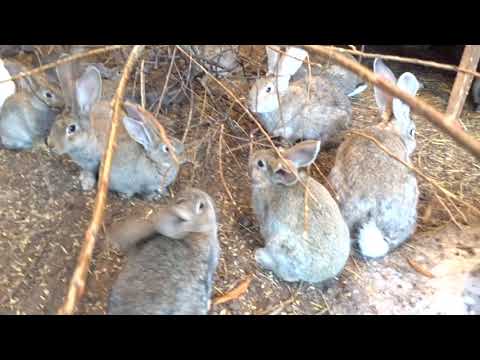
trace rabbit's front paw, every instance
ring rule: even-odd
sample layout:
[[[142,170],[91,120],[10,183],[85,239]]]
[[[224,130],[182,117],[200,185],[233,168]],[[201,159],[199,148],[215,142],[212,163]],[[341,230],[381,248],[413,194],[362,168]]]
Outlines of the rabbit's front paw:
[[[258,264],[263,268],[267,270],[272,270],[274,264],[273,260],[266,250],[264,248],[260,248],[255,251],[255,259],[257,263]]]
[[[79,178],[81,184],[82,190],[86,191],[90,191],[91,190],[95,187],[96,181],[95,176],[91,173],[86,171],[82,171]]]

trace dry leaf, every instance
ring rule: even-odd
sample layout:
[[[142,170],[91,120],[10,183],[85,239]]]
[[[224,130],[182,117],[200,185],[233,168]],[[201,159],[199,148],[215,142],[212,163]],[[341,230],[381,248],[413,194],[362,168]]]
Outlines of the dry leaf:
[[[214,299],[213,304],[216,305],[220,304],[234,300],[238,298],[246,292],[252,280],[251,276],[248,277],[248,278],[243,281],[235,288],[231,291],[225,294]]]
[[[431,272],[420,265],[416,262],[412,260],[407,258],[407,261],[412,268],[419,273],[425,276],[430,278],[434,278],[434,276]]]

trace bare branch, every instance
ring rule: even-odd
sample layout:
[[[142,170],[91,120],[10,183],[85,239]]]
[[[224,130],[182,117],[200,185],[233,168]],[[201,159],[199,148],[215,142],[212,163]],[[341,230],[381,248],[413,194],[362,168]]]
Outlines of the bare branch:
[[[103,217],[108,192],[109,178],[113,156],[120,116],[122,111],[122,103],[129,78],[135,64],[141,55],[145,47],[144,45],[135,45],[124,68],[123,74],[114,98],[114,108],[109,136],[101,166],[95,206],[91,223],[86,232],[84,243],[79,256],[77,266],[72,277],[65,302],[58,312],[58,314],[72,314],[85,290],[87,274],[96,240]]]

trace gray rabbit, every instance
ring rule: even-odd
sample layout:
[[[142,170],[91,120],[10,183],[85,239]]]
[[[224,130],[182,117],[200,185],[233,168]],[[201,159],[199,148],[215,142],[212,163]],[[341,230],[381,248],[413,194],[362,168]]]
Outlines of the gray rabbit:
[[[76,65],[70,63],[58,67],[58,75],[67,98],[68,111],[59,116],[49,136],[48,143],[59,154],[68,154],[82,169],[80,177],[83,190],[91,190],[96,182],[97,174],[107,141],[113,110],[110,101],[101,100],[102,80],[99,71],[93,66],[89,66],[76,81]],[[157,121],[152,114],[133,103],[125,102],[123,107],[122,120],[119,129],[116,148],[112,164],[110,180],[110,189],[121,193],[128,197],[138,194],[151,198],[157,193],[165,193],[166,189],[175,179],[183,159],[184,146],[180,141],[170,137],[172,147],[163,142],[154,127],[148,120]],[[179,162],[174,161],[173,153]]]
[[[315,283],[333,279],[343,270],[350,253],[350,239],[349,230],[334,199],[322,185],[306,174],[298,171],[299,168],[306,167],[313,163],[320,149],[320,142],[309,140],[298,144],[287,150],[282,150],[282,154],[294,170],[289,170],[273,150],[263,150],[255,152],[250,160],[249,168],[252,181],[252,200],[253,208],[260,226],[260,232],[265,241],[265,247],[256,250],[255,259],[260,266],[275,273],[279,277],[288,282],[303,281]],[[296,174],[309,189],[307,216],[305,220],[305,188],[297,179]]]
[[[214,201],[204,192],[197,189],[190,189],[180,194],[171,205],[163,208],[154,214],[151,219],[131,219],[117,226],[111,233],[111,238],[120,249],[127,254],[127,262],[115,283],[110,296],[108,310],[108,314],[179,315],[202,315],[207,314],[212,291],[213,281],[219,259],[220,249],[217,233],[217,228]]]
[[[0,97],[3,102],[0,108],[0,144],[4,147],[9,149],[18,150],[30,149],[34,147],[41,147],[45,145],[45,141],[56,117],[60,112],[64,104],[63,96],[59,87],[54,83],[50,82],[44,74],[38,74],[17,80],[13,82],[15,86],[13,93],[9,88],[5,94],[5,86],[9,86],[7,81],[7,85],[1,84],[0,88],[3,93]],[[6,71],[12,76],[29,70],[22,64],[14,60],[4,59],[2,69]]]
[[[417,207],[419,192],[415,174],[402,164],[388,155],[375,144],[368,139],[356,135],[347,138],[338,150],[334,167],[329,176],[331,184],[337,192],[342,213],[350,228],[352,235],[356,237],[361,253],[367,257],[381,257],[407,240],[414,232],[416,227]],[[382,116],[389,113],[390,108],[393,112],[393,117],[361,131],[375,138],[405,162],[410,163],[410,158],[416,147],[415,132],[415,124],[410,115],[410,108],[398,99],[394,98],[375,87],[375,98]],[[378,58],[374,63],[374,72],[392,82],[414,97],[420,86],[415,76],[408,72],[401,75],[397,82],[391,70]]]
[[[249,106],[251,111],[259,114],[261,123],[270,134],[275,137],[280,137],[291,143],[301,139],[321,140],[324,148],[338,145],[342,141],[344,132],[351,127],[352,119],[351,120],[352,110],[349,98],[326,77],[318,76],[313,77],[309,83],[303,79],[291,82],[291,77],[298,71],[307,55],[305,50],[293,47],[287,48],[285,55],[280,55],[274,50],[267,47],[268,63],[268,72],[265,77],[257,80],[250,89],[249,96]]]

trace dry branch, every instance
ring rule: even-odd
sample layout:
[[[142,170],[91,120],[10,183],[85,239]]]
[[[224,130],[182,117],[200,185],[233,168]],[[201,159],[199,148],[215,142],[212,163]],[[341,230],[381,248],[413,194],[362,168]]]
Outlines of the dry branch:
[[[379,88],[398,98],[411,107],[412,111],[424,116],[438,128],[449,135],[461,146],[467,150],[480,160],[480,142],[475,139],[453,123],[443,114],[424,101],[409,94],[389,82],[382,77],[378,76],[365,67],[337,52],[329,47],[314,45],[305,45],[305,47],[311,49],[319,54],[330,58],[343,67],[353,72]]]
[[[85,239],[78,260],[77,266],[73,275],[65,302],[59,310],[58,314],[72,314],[85,290],[86,279],[88,270],[96,240],[103,218],[108,191],[109,177],[119,123],[119,119],[122,111],[122,103],[129,78],[135,64],[141,55],[145,47],[142,45],[135,45],[131,52],[126,64],[114,98],[114,108],[109,136],[101,166],[96,201],[91,223],[85,234]]]

